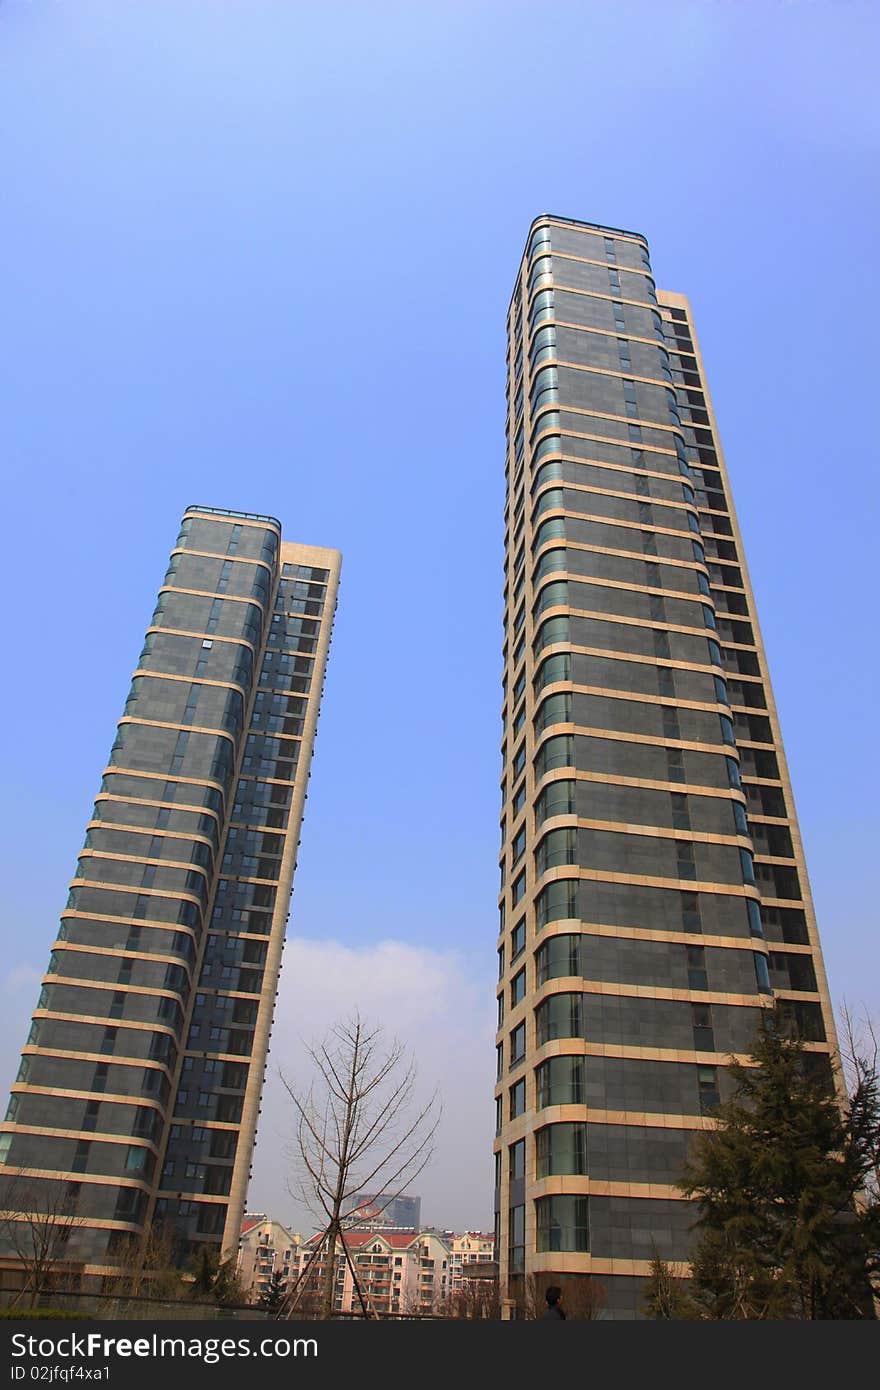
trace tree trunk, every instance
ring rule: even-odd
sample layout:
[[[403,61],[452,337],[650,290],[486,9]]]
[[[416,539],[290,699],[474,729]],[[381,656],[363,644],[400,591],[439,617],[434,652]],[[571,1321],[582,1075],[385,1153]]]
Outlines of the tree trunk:
[[[326,1234],[327,1246],[327,1252],[320,1309],[320,1319],[331,1319],[333,1312],[336,1253],[336,1245],[339,1226],[338,1216],[331,1221]]]

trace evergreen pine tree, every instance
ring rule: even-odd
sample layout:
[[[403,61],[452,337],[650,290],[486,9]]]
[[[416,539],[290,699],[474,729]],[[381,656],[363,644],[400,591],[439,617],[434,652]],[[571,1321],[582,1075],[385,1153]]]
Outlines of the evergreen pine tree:
[[[272,1274],[269,1286],[260,1293],[259,1300],[259,1307],[271,1313],[277,1313],[281,1310],[286,1291],[286,1276],[280,1271],[276,1271]]]
[[[877,1091],[841,1106],[840,1098],[812,1072],[802,1042],[788,1035],[778,1011],[763,1023],[749,1065],[730,1064],[734,1095],[714,1112],[717,1128],[697,1135],[680,1186],[698,1202],[697,1240],[692,1261],[692,1295],[710,1318],[860,1318],[873,1316],[870,1282],[873,1254],[878,1249],[878,1206],[860,1199],[870,1168],[870,1143],[877,1130]]]

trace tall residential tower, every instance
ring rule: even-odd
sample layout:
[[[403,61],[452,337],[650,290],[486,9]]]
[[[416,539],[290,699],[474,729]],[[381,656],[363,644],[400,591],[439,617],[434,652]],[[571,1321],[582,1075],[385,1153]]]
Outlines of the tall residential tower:
[[[544,1283],[593,1275],[612,1318],[639,1316],[644,1278],[655,1249],[667,1260],[687,1260],[694,1210],[675,1185],[693,1132],[711,1124],[711,1110],[726,1093],[725,1060],[746,1053],[764,1009],[782,999],[824,1074],[836,1049],[834,1026],[788,772],[741,541],[687,300],[655,290],[645,238],[613,228],[545,215],[531,229],[509,309],[502,821],[496,1107],[496,1207],[502,1282],[516,1298],[529,1274]]]
[[[202,1243],[232,1253],[238,1246],[305,796],[342,561],[337,552],[281,541],[281,524],[271,517],[192,506],[185,513],[139,659],[54,944],[0,1139],[0,1206],[17,1211],[24,1184],[29,1204],[65,1213],[65,1260],[86,1276],[112,1275],[121,1252],[156,1219],[171,1229],[181,1262]]]

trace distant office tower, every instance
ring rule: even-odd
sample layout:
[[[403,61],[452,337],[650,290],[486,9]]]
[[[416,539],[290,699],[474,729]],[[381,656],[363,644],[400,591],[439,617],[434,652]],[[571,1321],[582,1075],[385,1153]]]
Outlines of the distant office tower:
[[[335,607],[341,559],[337,552],[281,541],[281,525],[270,517],[203,507],[187,508],[140,657],[54,945],[0,1140],[0,1204],[14,1208],[23,1182],[41,1203],[76,1214],[66,1229],[65,1258],[88,1276],[110,1273],[124,1245],[154,1221],[165,1222],[174,1234],[180,1261],[203,1243],[234,1254],[240,1233],[312,749]]]
[[[342,1213],[356,1226],[394,1226],[414,1231],[421,1230],[421,1197],[404,1194],[376,1194],[356,1193],[345,1206]]]
[[[746,1053],[764,1008],[782,998],[825,1074],[837,1043],[787,768],[737,522],[687,301],[677,294],[656,294],[644,237],[592,224],[542,216],[531,230],[509,311],[501,928],[499,951],[496,1183],[501,1281],[518,1297],[529,1274],[543,1283],[594,1275],[610,1318],[639,1316],[644,1278],[655,1249],[667,1260],[687,1260],[694,1210],[676,1186],[689,1140],[726,1092],[725,1059]]]

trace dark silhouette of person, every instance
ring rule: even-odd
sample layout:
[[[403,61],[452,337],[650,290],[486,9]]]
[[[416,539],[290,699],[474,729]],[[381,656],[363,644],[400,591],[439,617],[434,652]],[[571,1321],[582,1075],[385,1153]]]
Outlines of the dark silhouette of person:
[[[558,1286],[549,1286],[544,1294],[548,1306],[541,1320],[566,1320],[566,1315],[561,1305],[562,1297],[562,1289]]]

